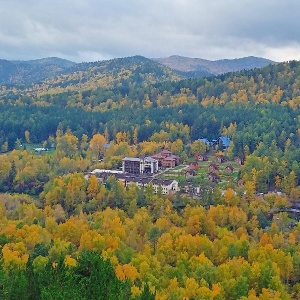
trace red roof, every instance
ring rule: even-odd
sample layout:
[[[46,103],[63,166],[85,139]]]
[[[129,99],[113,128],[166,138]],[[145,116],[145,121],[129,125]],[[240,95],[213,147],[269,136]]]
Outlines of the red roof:
[[[165,149],[164,149],[160,152],[163,153],[167,153],[171,154],[171,152],[169,150]]]

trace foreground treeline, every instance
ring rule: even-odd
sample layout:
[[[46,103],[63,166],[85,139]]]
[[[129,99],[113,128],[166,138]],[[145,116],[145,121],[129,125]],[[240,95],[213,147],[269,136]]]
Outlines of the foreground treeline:
[[[204,208],[201,204],[201,200],[193,200],[189,198],[165,197],[144,191],[146,202],[144,206],[138,205],[139,191],[133,187],[128,190],[123,190],[123,194],[114,194],[126,203],[123,209],[106,206],[86,213],[81,210],[82,203],[78,203],[71,216],[65,202],[45,204],[38,208],[34,199],[24,195],[0,194],[1,209],[0,222],[1,265],[2,270],[1,281],[3,291],[7,293],[22,292],[29,288],[38,294],[42,295],[40,299],[70,299],[68,298],[51,298],[59,288],[63,296],[65,288],[70,290],[71,299],[85,299],[89,294],[79,294],[86,283],[96,287],[95,281],[108,278],[101,274],[102,266],[109,269],[105,273],[111,280],[111,292],[123,290],[119,297],[141,297],[146,284],[157,299],[254,299],[296,299],[300,291],[299,279],[300,273],[300,224],[292,220],[285,210],[290,205],[287,196],[272,194],[263,197],[252,194],[250,189],[243,195],[236,195],[232,189],[228,189],[223,196],[217,191],[212,194],[212,204]],[[120,282],[115,280],[109,266],[99,258],[99,254],[110,261]],[[87,267],[90,260],[101,268]],[[14,282],[18,283],[18,289],[13,288]],[[74,282],[78,282],[77,287],[72,287]],[[176,206],[178,200],[181,204],[180,208]],[[96,291],[102,290],[100,285]],[[95,202],[98,196],[94,195]]]
[[[45,245],[39,244],[29,258],[26,264],[26,268],[13,268],[3,269],[3,264],[0,269],[0,293],[1,299],[10,300],[14,299],[25,300],[50,300],[59,299],[64,300],[68,299],[73,300],[93,300],[108,299],[113,300],[117,299],[122,300],[133,298],[137,300],[155,299],[155,296],[149,290],[147,285],[139,296],[131,297],[130,281],[122,281],[117,278],[114,269],[108,260],[103,260],[98,253],[87,251],[81,251],[76,261],[69,258],[61,256],[57,261],[53,262],[48,261],[46,257],[38,255],[46,252]]]

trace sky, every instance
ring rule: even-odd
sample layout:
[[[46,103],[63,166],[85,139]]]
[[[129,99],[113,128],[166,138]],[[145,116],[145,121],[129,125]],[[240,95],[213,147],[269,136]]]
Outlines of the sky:
[[[15,60],[29,60],[47,57],[58,57],[78,62],[95,61],[137,55],[141,55],[150,58],[167,57],[173,55],[201,58],[210,60],[239,58],[249,56],[255,56],[267,58],[278,62],[292,60],[300,60],[300,0],[155,0],[16,0],[2,1],[0,7],[0,59]]]

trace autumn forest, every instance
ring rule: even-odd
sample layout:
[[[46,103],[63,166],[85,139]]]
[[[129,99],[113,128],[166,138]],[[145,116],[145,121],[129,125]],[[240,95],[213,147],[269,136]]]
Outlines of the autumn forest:
[[[1,84],[0,90],[0,299],[7,299],[201,299],[216,300],[239,299],[300,299],[300,116],[300,63],[295,61],[273,64],[265,67],[200,78],[187,78],[174,70],[143,57],[136,56],[100,62],[78,64],[59,75],[31,83]],[[123,157],[143,157],[153,155],[165,148],[179,157],[180,164],[174,172],[179,188],[173,193],[154,192],[152,186],[125,185],[114,176],[108,176],[104,182],[90,172],[96,169],[121,171]],[[183,173],[196,159],[200,153],[205,154],[210,162],[215,163],[218,155],[225,156],[229,164],[235,168],[235,173],[220,182],[211,182],[206,174],[207,163],[200,163],[192,178]],[[215,141],[221,136],[229,137],[230,145],[202,143],[199,139]],[[198,190],[198,194],[190,193],[191,187]]]

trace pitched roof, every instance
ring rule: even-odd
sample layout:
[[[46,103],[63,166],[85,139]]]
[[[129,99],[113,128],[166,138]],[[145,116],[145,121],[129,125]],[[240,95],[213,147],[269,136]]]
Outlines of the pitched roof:
[[[174,157],[168,157],[164,158],[164,161],[174,161],[177,159]]]
[[[219,169],[217,168],[219,168],[218,165],[212,163],[212,164],[209,165],[209,169],[211,167]]]
[[[217,139],[222,142],[225,147],[229,147],[230,145],[230,141],[229,137],[225,136],[221,136]]]
[[[164,149],[159,153],[164,154],[171,154],[171,152],[169,150],[165,149]]]
[[[158,185],[164,185],[164,186],[172,184],[174,181],[173,179],[163,179],[165,180],[156,178],[154,179],[153,179],[152,183]]]
[[[228,166],[227,165],[225,169],[229,169],[233,170],[234,169],[233,166],[229,165]]]
[[[148,157],[144,157],[144,160],[147,161],[153,162],[157,162],[157,160],[149,156]]]

